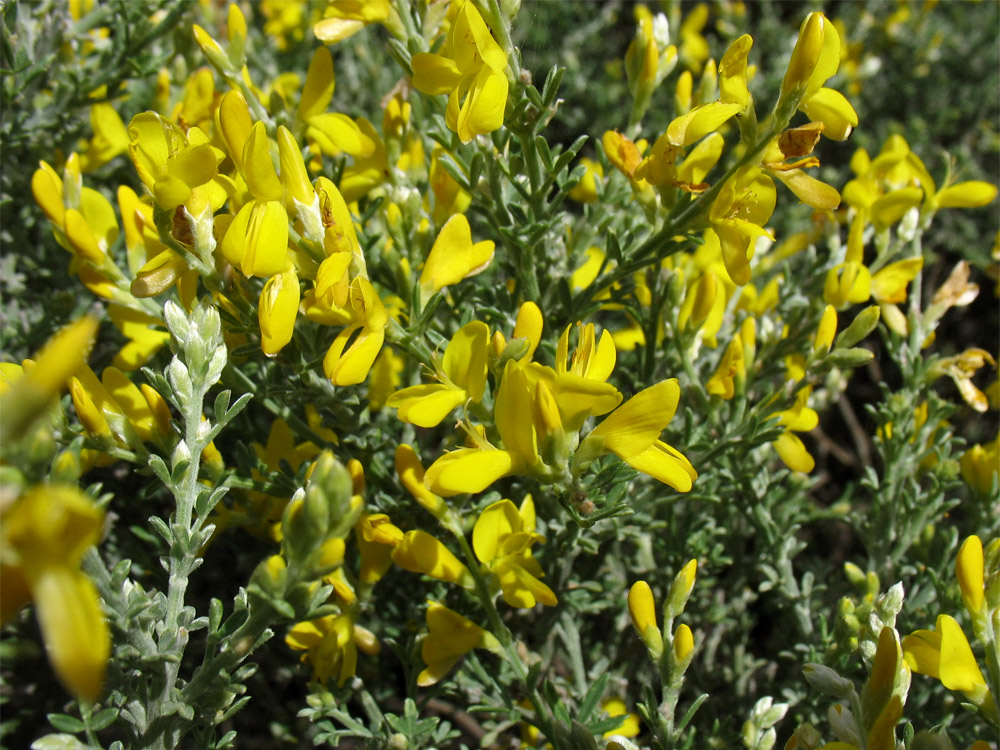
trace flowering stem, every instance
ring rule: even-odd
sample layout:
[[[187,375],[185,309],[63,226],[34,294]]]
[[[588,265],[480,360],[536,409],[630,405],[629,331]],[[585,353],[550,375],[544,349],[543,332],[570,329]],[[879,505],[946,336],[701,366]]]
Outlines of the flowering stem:
[[[544,701],[534,685],[529,683],[527,670],[516,650],[511,632],[503,622],[497,610],[482,571],[464,535],[460,531],[449,527],[459,543],[469,569],[472,573],[475,583],[475,592],[489,619],[492,630],[500,642],[507,660],[514,669],[518,679],[527,694],[535,713],[534,720],[546,737],[553,739],[552,725]]]

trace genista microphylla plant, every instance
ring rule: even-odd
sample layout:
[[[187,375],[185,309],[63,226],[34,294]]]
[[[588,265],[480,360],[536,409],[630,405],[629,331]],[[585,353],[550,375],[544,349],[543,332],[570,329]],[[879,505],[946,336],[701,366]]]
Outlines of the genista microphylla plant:
[[[983,2],[964,14],[933,4],[521,3],[516,0],[295,0],[221,3],[174,0],[82,0],[65,4],[0,3],[3,115],[4,362],[0,363],[0,602],[3,747],[61,748],[294,747],[436,748],[917,750],[959,747],[996,750],[1000,735],[1000,504],[996,186],[988,154],[998,76],[963,55],[962,77],[985,109],[941,87],[936,104],[891,127],[886,79],[906,91],[950,60],[948,40],[997,29],[997,8]],[[970,133],[943,157],[935,108],[958,107]],[[917,39],[923,54],[912,66],[895,64]]]

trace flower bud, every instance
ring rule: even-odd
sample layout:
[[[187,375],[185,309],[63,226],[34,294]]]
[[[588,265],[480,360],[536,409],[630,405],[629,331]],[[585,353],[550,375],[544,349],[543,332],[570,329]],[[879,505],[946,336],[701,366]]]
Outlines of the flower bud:
[[[872,305],[860,312],[851,323],[836,339],[836,349],[848,349],[866,338],[876,327],[880,318],[880,309],[878,305]]]
[[[837,323],[837,312],[833,305],[827,305],[824,310],[814,340],[813,351],[817,353],[824,353],[830,350],[836,333]]]
[[[837,703],[830,707],[828,714],[830,725],[837,737],[842,741],[858,746],[862,744],[858,722],[848,707],[841,703]]]
[[[210,63],[221,71],[230,71],[232,66],[228,57],[219,44],[211,36],[206,30],[197,24],[194,24],[192,30],[196,41]]]
[[[874,354],[870,351],[866,349],[856,348],[849,349],[838,349],[830,353],[830,355],[824,360],[835,367],[844,368],[854,368],[868,363],[873,360]]]
[[[665,611],[670,617],[674,617],[682,613],[693,588],[697,571],[697,560],[692,558],[675,577],[670,589],[665,607]]]
[[[956,574],[959,584],[963,601],[971,616],[975,619],[977,615],[981,613],[985,605],[984,590],[984,556],[982,543],[979,537],[971,534],[964,542],[960,548],[956,560]]]
[[[675,658],[682,672],[690,662],[693,653],[694,645],[693,634],[689,627],[685,624],[681,624],[675,631],[673,641],[673,649]]]
[[[657,627],[654,599],[648,583],[644,581],[638,581],[631,587],[628,597],[628,608],[633,625],[653,658],[658,660],[662,652],[663,647],[661,631]]]
[[[809,14],[803,23],[785,75],[782,83],[781,92],[783,97],[798,89],[804,91],[819,61],[823,46],[823,41],[825,26],[828,22],[822,13],[815,12]]]

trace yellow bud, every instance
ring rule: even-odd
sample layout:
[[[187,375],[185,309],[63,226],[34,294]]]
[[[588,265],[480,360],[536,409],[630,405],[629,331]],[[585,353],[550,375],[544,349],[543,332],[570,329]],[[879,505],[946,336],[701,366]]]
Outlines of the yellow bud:
[[[682,568],[673,581],[668,597],[666,608],[671,616],[678,616],[683,610],[694,586],[697,570],[697,559],[692,559]]]
[[[208,32],[199,25],[195,24],[192,30],[196,41],[212,65],[224,71],[231,69],[231,64],[227,56],[220,46],[211,36]]]
[[[828,304],[825,308],[819,325],[816,334],[813,347],[813,351],[819,353],[829,351],[832,346],[837,326],[837,313],[835,307]]]
[[[690,657],[693,651],[694,646],[693,635],[689,627],[685,624],[681,624],[674,633],[673,647],[676,660],[679,664],[684,664]]]
[[[970,614],[974,617],[983,610],[985,602],[984,597],[984,556],[982,543],[979,537],[971,534],[964,542],[960,548],[956,560],[956,574],[961,591],[963,601]]]
[[[803,23],[783,81],[781,91],[783,96],[800,87],[804,88],[816,67],[822,51],[826,19],[822,13],[814,12],[809,14]]]
[[[662,648],[662,635],[657,625],[654,599],[648,583],[644,581],[638,581],[631,587],[628,598],[628,606],[631,619],[638,634],[655,658],[659,658]]]

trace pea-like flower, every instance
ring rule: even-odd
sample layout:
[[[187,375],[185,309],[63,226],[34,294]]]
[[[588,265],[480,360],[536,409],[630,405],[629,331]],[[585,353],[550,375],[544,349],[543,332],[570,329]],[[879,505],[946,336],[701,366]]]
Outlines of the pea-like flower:
[[[463,142],[468,142],[478,135],[491,132],[502,127],[508,92],[508,81],[506,75],[507,55],[494,39],[487,24],[471,2],[461,0],[440,53],[418,53],[412,57],[413,85],[419,90],[429,95],[449,94],[446,121],[449,128],[458,134]]]
[[[0,605],[1,621],[5,622],[29,601],[33,601],[50,662],[63,684],[75,695],[87,701],[95,701],[101,692],[110,646],[109,630],[100,606],[96,587],[78,568],[85,551],[99,540],[104,516],[91,499],[74,487],[66,485],[40,485],[31,489],[4,510],[2,521],[2,579]]]
[[[423,687],[433,685],[442,679],[464,655],[476,648],[482,648],[499,654],[502,650],[500,642],[489,632],[465,617],[434,601],[428,601],[426,613],[428,632],[421,645],[421,656],[427,666],[418,674],[417,683]]]
[[[557,597],[550,588],[539,580],[543,573],[540,565],[531,553],[531,547],[545,539],[534,531],[536,522],[533,499],[528,494],[519,509],[509,500],[502,500],[492,504],[481,513],[473,529],[473,548],[478,559],[491,574],[503,593],[504,600],[511,606],[530,609],[538,603],[554,607],[557,603]]]
[[[402,389],[388,398],[386,406],[397,408],[400,420],[424,427],[435,427],[455,408],[469,401],[477,402],[482,399],[486,384],[489,330],[485,323],[473,321],[455,333],[445,350],[444,356],[437,368],[436,375],[438,383],[413,386]]]

